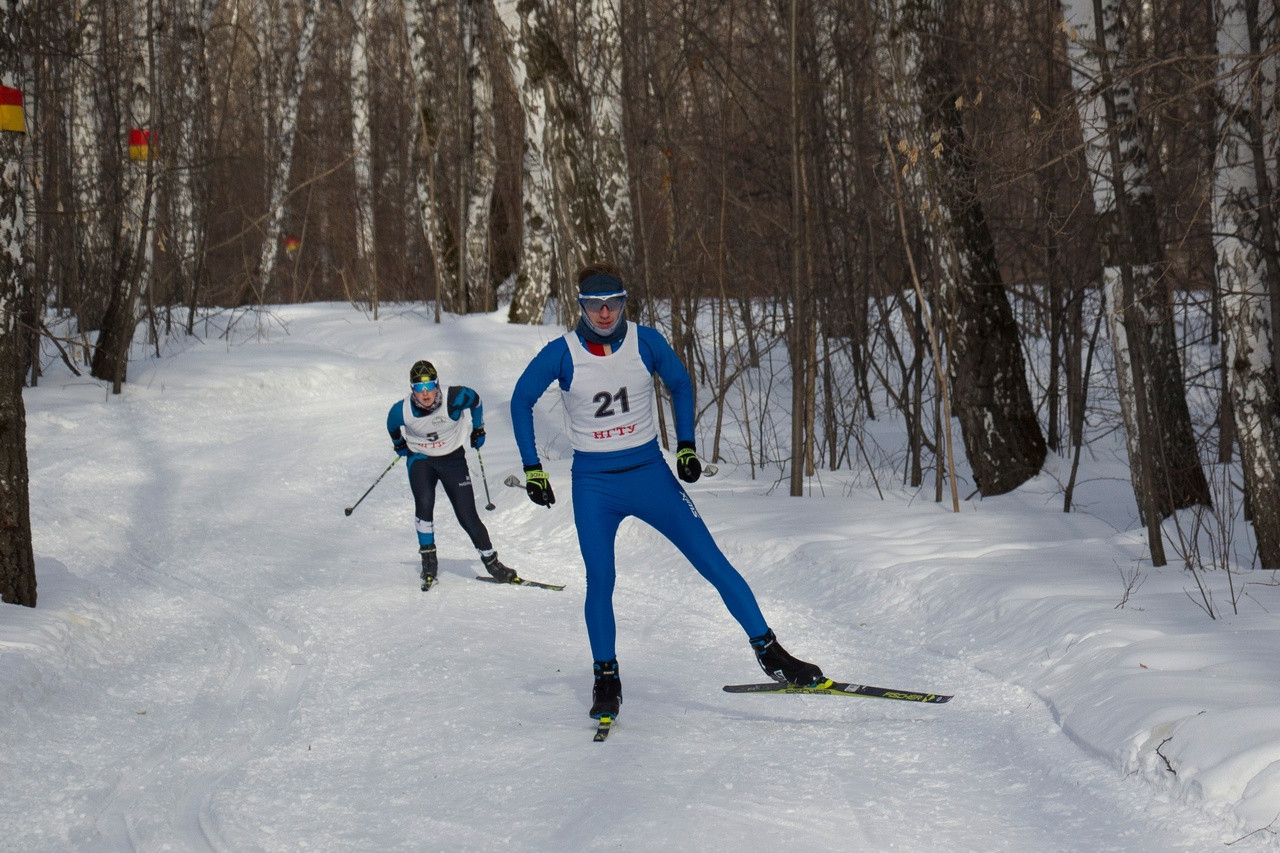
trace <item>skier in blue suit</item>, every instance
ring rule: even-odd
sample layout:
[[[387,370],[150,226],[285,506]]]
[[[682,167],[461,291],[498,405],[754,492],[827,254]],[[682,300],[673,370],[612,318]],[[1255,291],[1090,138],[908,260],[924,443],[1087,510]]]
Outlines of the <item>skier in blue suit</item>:
[[[517,573],[502,564],[492,546],[490,536],[476,509],[474,493],[465,456],[464,443],[477,450],[484,444],[483,407],[477,392],[469,387],[458,385],[441,389],[436,369],[429,361],[419,360],[410,369],[410,395],[392,405],[388,413],[386,426],[396,453],[407,458],[407,473],[415,504],[415,523],[422,565],[422,590],[428,590],[437,580],[438,566],[433,517],[436,485],[442,485],[460,524],[476,548],[487,571],[500,582],[512,582]],[[464,421],[462,415],[468,411],[471,417]]]
[[[552,383],[559,383],[572,448],[572,501],[581,553],[586,567],[585,617],[595,673],[591,717],[615,717],[622,700],[615,646],[616,626],[612,599],[616,576],[615,536],[622,519],[633,515],[666,536],[718,591],[730,613],[744,629],[764,671],[777,681],[808,686],[825,680],[819,666],[796,659],[781,648],[766,621],[748,584],[719,549],[695,506],[664,460],[658,441],[653,373],[660,377],[672,395],[677,442],[676,467],[680,479],[693,484],[703,471],[695,451],[693,389],[687,370],[661,332],[623,319],[626,292],[617,268],[604,262],[586,265],[577,276],[581,317],[575,329],[547,344],[529,363],[514,388],[511,404],[513,430],[525,469],[527,494],[534,503],[550,508],[556,498],[536,449],[532,407]]]

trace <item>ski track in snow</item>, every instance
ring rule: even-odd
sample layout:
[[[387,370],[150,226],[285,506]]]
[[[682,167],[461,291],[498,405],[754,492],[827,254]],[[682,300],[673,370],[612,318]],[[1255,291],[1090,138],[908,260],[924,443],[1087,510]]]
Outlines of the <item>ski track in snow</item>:
[[[531,579],[567,583],[564,593],[475,583],[478,562],[441,494],[436,511],[442,582],[419,593],[409,494],[402,469],[393,471],[348,520],[342,514],[389,459],[383,421],[421,327],[388,325],[373,346],[340,335],[139,363],[123,398],[104,401],[96,387],[42,390],[29,405],[34,522],[49,611],[22,615],[33,624],[81,611],[83,626],[55,629],[36,650],[0,640],[0,713],[6,732],[0,828],[12,850],[890,850],[894,849],[1152,851],[1213,849],[1234,837],[1215,819],[1130,777],[1066,737],[1044,702],[931,635],[927,612],[875,568],[878,550],[897,562],[934,559],[946,547],[971,560],[999,549],[938,527],[939,515],[887,507],[861,520],[829,502],[786,501],[749,481],[708,480],[689,489],[730,558],[747,576],[782,643],[840,680],[957,694],[943,706],[840,697],[730,696],[720,685],[762,679],[745,639],[709,585],[666,543],[632,520],[619,531],[618,623],[624,708],[606,745],[591,743],[589,654],[581,613],[583,579],[571,514],[567,459],[546,460],[560,502],[549,512],[499,484],[518,467],[501,393],[539,343],[531,330],[479,329],[505,337],[515,353],[461,367],[476,322],[431,328],[435,357],[484,390],[490,439],[483,452],[496,512],[483,514],[503,560]],[[813,518],[831,513],[830,540],[848,539],[840,518],[867,537],[862,566],[837,565],[825,557]],[[874,610],[863,609],[859,571],[877,591]],[[1260,849],[1259,836],[1232,849]]]

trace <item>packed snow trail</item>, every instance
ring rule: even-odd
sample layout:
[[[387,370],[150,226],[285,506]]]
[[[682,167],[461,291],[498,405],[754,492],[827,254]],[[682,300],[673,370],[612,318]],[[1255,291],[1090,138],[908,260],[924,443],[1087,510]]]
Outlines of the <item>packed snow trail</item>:
[[[492,316],[433,325],[414,315],[371,322],[334,307],[288,309],[289,327],[231,347],[219,342],[135,365],[121,397],[85,380],[51,380],[27,397],[40,608],[4,608],[0,636],[41,638],[4,658],[0,714],[6,740],[0,772],[0,830],[10,850],[703,850],[708,849],[1207,850],[1239,837],[1211,816],[1165,796],[1070,740],[1038,697],[974,666],[968,651],[940,643],[910,587],[868,609],[859,568],[813,555],[813,542],[839,543],[851,518],[880,537],[861,546],[936,560],[963,530],[933,508],[870,500],[786,499],[731,471],[688,489],[726,552],[749,580],[782,643],[839,679],[956,694],[947,706],[820,696],[729,696],[722,684],[760,680],[750,647],[714,592],[667,543],[633,520],[621,527],[616,598],[624,705],[607,744],[592,743],[590,658],[582,618],[582,574],[569,500],[568,453],[555,447],[553,400],[542,415],[551,480],[565,498],[549,511],[496,484],[519,468],[502,395],[549,329],[510,328]],[[504,562],[530,578],[567,585],[563,593],[474,582],[480,563],[442,498],[437,505],[440,583],[420,593],[411,501],[402,471],[392,472],[348,518],[342,515],[391,458],[382,419],[404,389],[407,364],[427,354],[448,378],[480,389],[487,419],[486,467],[496,511],[482,513]],[[1268,839],[1256,834],[1232,849],[1255,849]]]

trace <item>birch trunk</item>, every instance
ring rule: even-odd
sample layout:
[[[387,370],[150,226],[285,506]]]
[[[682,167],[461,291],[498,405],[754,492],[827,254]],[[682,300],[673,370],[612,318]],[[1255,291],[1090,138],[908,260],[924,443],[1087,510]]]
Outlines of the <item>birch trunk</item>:
[[[419,217],[435,271],[434,292],[437,314],[443,301],[452,303],[459,286],[455,264],[450,262],[450,256],[457,248],[443,212],[444,206],[437,184],[438,146],[440,131],[437,112],[431,95],[435,76],[431,41],[428,35],[433,26],[432,13],[424,0],[403,0],[402,7],[406,31],[407,47],[415,83],[415,100],[417,119],[414,124],[416,134],[414,179]]]
[[[553,243],[551,226],[550,191],[543,153],[547,106],[546,95],[539,79],[531,73],[531,61],[536,49],[535,34],[543,30],[535,4],[519,4],[514,0],[501,0],[496,8],[503,23],[509,45],[506,51],[524,116],[524,134],[522,160],[522,237],[521,258],[508,319],[517,323],[539,323],[543,321],[552,286]]]
[[[617,263],[627,276],[632,260],[632,221],[626,153],[622,132],[620,31],[617,0],[581,0],[572,8],[580,37],[576,53],[558,41],[548,0],[521,0],[520,8],[529,27],[530,52],[527,73],[542,84],[547,106],[543,150],[552,190],[552,224],[562,320],[572,322],[577,315],[574,286],[576,271],[588,261],[607,260]]]
[[[1221,0],[1217,3],[1220,112],[1213,206],[1217,246],[1217,284],[1221,303],[1229,393],[1244,474],[1244,483],[1262,569],[1280,569],[1280,402],[1275,365],[1273,294],[1280,289],[1280,239],[1274,218],[1276,161],[1267,159],[1266,151],[1275,151],[1277,79],[1274,35],[1264,22],[1273,20],[1278,10],[1273,0]]]
[[[923,230],[933,258],[938,285],[938,308],[945,318],[949,351],[947,366],[953,392],[952,409],[958,420],[976,486],[984,496],[1005,494],[1038,474],[1047,450],[1030,394],[1017,326],[1002,280],[993,239],[977,194],[973,167],[967,156],[960,111],[964,95],[947,62],[944,25],[948,18],[945,0],[927,0],[913,3],[886,2],[882,8],[884,70],[894,78],[886,105],[899,150],[907,156],[906,183],[911,206],[926,213]]]
[[[376,0],[355,0],[350,10],[352,31],[350,66],[350,88],[352,123],[351,137],[354,178],[356,233],[356,273],[357,284],[366,288],[376,316],[379,289],[376,250],[372,172],[372,137],[369,106],[371,97],[368,49],[368,37],[375,24]]]
[[[79,318],[82,325],[94,329],[105,307],[113,265],[116,205],[107,203],[112,195],[106,191],[115,170],[108,169],[106,150],[119,157],[119,149],[102,142],[116,137],[119,127],[109,106],[115,99],[104,97],[102,91],[109,76],[101,60],[105,53],[105,25],[99,3],[94,0],[78,0],[74,19],[78,25],[75,40],[79,61],[73,63],[70,112],[71,146],[72,220],[76,235],[76,248],[71,279],[82,291],[91,295],[89,310]]]
[[[1125,73],[1128,64],[1123,23],[1117,0],[1068,0],[1064,5],[1086,139],[1097,214],[1110,226],[1110,241],[1104,248],[1104,285],[1112,314],[1111,331],[1135,491],[1140,514],[1151,532],[1153,558],[1159,563],[1158,520],[1181,508],[1210,503],[1207,482],[1200,464],[1188,410],[1169,297],[1163,278],[1165,264],[1144,150],[1144,125]]]
[[[590,0],[588,16],[586,20],[586,44],[590,46],[580,66],[587,72],[586,89],[591,99],[591,132],[597,172],[596,184],[608,249],[607,260],[613,261],[626,274],[633,268],[633,222],[628,159],[624,129],[622,30],[619,0]]]
[[[145,158],[129,161],[128,147],[115,147],[115,155],[131,164],[126,182],[119,243],[121,250],[115,266],[110,298],[101,326],[91,368],[93,377],[111,380],[113,394],[119,394],[126,379],[130,348],[138,322],[140,305],[150,286],[154,254],[153,232],[152,228],[155,178],[154,157],[156,139],[148,136]],[[153,0],[142,0],[132,8],[130,50],[131,68],[127,130],[139,129],[149,134],[154,130],[152,105],[154,85],[152,70],[154,66]]]
[[[471,121],[461,183],[462,229],[459,277],[465,297],[465,311],[487,311],[493,308],[493,292],[489,282],[490,220],[497,172],[496,127],[493,86],[485,48],[493,27],[493,0],[459,0],[459,13],[461,24],[464,56],[467,64],[467,82]]]
[[[187,331],[192,332],[199,298],[199,280],[202,274],[206,237],[206,216],[209,194],[208,175],[209,149],[209,94],[207,38],[218,0],[185,0],[176,4],[177,80],[172,126],[175,137],[167,147],[166,160],[173,165],[166,194],[169,242],[176,261],[179,289],[188,308]],[[236,24],[233,11],[232,28]]]
[[[255,284],[258,303],[265,303],[272,292],[272,283],[282,239],[286,197],[293,159],[299,109],[314,44],[319,0],[301,0],[301,18],[296,39],[292,37],[289,8],[259,9],[259,33],[262,44],[270,50],[290,51],[285,55],[291,59],[282,75],[270,84],[273,90],[269,101],[273,106],[266,114],[268,162],[274,164],[268,171],[267,200],[263,242],[261,248]]]
[[[25,414],[20,352],[23,338],[18,320],[27,296],[27,282],[24,276],[25,209],[22,165],[27,134],[0,131],[0,366],[0,477],[0,601],[34,608],[37,602],[37,588],[31,532]],[[0,0],[0,84],[23,90],[20,45],[21,13],[14,0]]]

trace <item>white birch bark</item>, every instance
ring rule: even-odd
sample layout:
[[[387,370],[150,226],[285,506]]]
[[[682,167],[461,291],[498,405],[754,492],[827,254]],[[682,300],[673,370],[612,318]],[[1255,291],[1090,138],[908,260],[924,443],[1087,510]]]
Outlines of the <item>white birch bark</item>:
[[[442,212],[442,203],[436,180],[439,130],[437,114],[431,95],[435,75],[431,56],[432,44],[429,36],[433,23],[430,10],[424,7],[425,0],[402,0],[402,11],[405,23],[409,58],[415,84],[414,89],[416,143],[414,147],[418,153],[414,173],[418,215],[432,260],[435,276],[435,290],[437,312],[442,301],[450,300],[457,290],[456,268],[447,262],[447,231]]]
[[[1095,211],[1115,228],[1116,197],[1114,183],[1106,177],[1111,173],[1111,158],[1108,144],[1109,128],[1103,100],[1097,93],[1104,76],[1097,52],[1090,45],[1101,45],[1094,23],[1093,0],[1062,0],[1068,28],[1068,44],[1075,87],[1082,94],[1077,100],[1084,138],[1085,158],[1091,178]],[[1119,403],[1126,428],[1126,443],[1129,460],[1138,460],[1141,454],[1136,397],[1133,391],[1133,371],[1128,341],[1122,318],[1124,304],[1120,266],[1104,262],[1102,288],[1107,309]],[[1115,97],[1121,104],[1131,97],[1131,92],[1124,84],[1116,87]],[[1113,3],[1110,8],[1113,15],[1117,12]]]
[[[633,223],[628,160],[624,134],[622,36],[619,0],[590,0],[586,20],[588,49],[581,66],[586,73],[585,87],[591,98],[591,132],[597,172],[596,179],[608,242],[608,257],[625,272],[633,267]]]
[[[292,166],[299,108],[314,44],[319,0],[301,0],[301,15],[296,40],[289,37],[292,32],[286,10],[277,10],[274,18],[264,10],[260,10],[260,35],[267,50],[289,51],[284,54],[291,59],[273,99],[275,105],[266,118],[269,131],[266,138],[274,149],[268,176],[266,220],[255,285],[259,302],[267,302],[280,248],[285,211],[284,204]]]
[[[585,194],[592,181],[580,179],[578,169],[589,169],[591,157],[587,149],[582,117],[590,105],[579,100],[580,91],[568,53],[556,37],[552,8],[545,0],[521,0],[520,5],[527,42],[536,49],[529,56],[528,73],[541,82],[546,106],[542,151],[550,192],[551,225],[555,265],[560,288],[561,318],[567,322],[577,315],[576,305],[571,305],[576,271],[598,256],[598,238]]]
[[[501,0],[497,5],[508,45],[507,53],[516,89],[519,94],[524,122],[524,136],[522,152],[522,236],[521,259],[509,315],[511,321],[519,323],[541,323],[550,296],[553,249],[548,175],[544,167],[543,151],[547,104],[544,89],[529,72],[532,39],[539,26],[536,20],[537,10],[532,4],[523,4],[524,15],[517,0]]]
[[[486,55],[486,41],[493,28],[492,0],[459,0],[459,15],[462,27],[463,52],[466,59],[471,122],[461,197],[464,231],[461,237],[460,274],[468,312],[492,310],[492,291],[489,280],[490,218],[497,172],[496,135],[492,79]]]
[[[1226,347],[1228,385],[1261,569],[1280,569],[1280,398],[1277,387],[1272,291],[1279,286],[1275,253],[1280,243],[1273,215],[1278,164],[1263,153],[1277,150],[1277,69],[1274,40],[1260,21],[1273,20],[1279,10],[1273,0],[1217,0],[1220,110],[1219,144],[1215,164],[1213,210],[1216,234],[1217,284],[1221,299]]]
[[[354,172],[357,266],[356,272],[358,283],[367,287],[371,302],[376,305],[378,298],[378,272],[377,268],[372,175],[372,140],[370,114],[370,84],[368,46],[368,37],[375,24],[376,0],[353,0],[350,12],[352,32],[350,67],[350,88],[352,123],[352,157]]]
[[[203,211],[207,205],[208,191],[207,171],[209,108],[207,37],[218,0],[184,0],[175,4],[178,78],[176,85],[173,131],[175,138],[166,145],[166,160],[177,167],[169,171],[167,202],[171,250],[176,259],[182,287],[191,311],[188,316],[188,332],[193,328],[195,303],[198,298],[197,282],[205,240]],[[237,25],[238,4],[233,4],[231,28]]]
[[[617,263],[626,275],[632,262],[632,218],[627,161],[622,127],[620,30],[617,0],[579,0],[567,9],[543,0],[521,0],[519,6],[530,50],[526,72],[541,82],[546,104],[543,144],[544,165],[550,178],[553,242],[560,289],[562,319],[569,323],[578,314],[573,300],[575,272],[588,261],[607,260]],[[572,51],[557,39],[553,16],[556,11],[574,18],[577,51]]]
[[[131,89],[128,126],[151,134],[147,158],[131,161],[133,168],[128,178],[127,199],[122,222],[122,237],[130,253],[131,262],[123,274],[129,277],[124,286],[127,292],[126,315],[130,321],[136,321],[143,298],[149,292],[154,264],[154,225],[156,160],[158,139],[154,133],[153,88],[152,70],[154,57],[153,26],[153,0],[138,0],[133,10]],[[132,322],[126,322],[127,327],[132,328]]]
[[[76,229],[78,234],[77,261],[79,268],[76,272],[81,281],[106,283],[102,280],[110,268],[111,240],[104,203],[103,185],[106,179],[102,161],[103,140],[114,134],[114,128],[108,128],[99,98],[102,75],[101,69],[89,57],[100,55],[103,47],[103,32],[99,5],[93,0],[78,0],[74,19],[78,24],[77,49],[86,59],[72,64],[72,90],[70,98],[71,164]]]
[[[1132,474],[1139,510],[1152,535],[1153,558],[1157,558],[1158,522],[1148,516],[1166,517],[1176,509],[1209,502],[1208,488],[1195,446],[1166,286],[1163,279],[1164,263],[1145,151],[1144,125],[1127,73],[1130,64],[1119,0],[1064,0],[1063,7],[1081,119],[1084,128],[1096,211],[1109,230],[1105,237],[1104,282],[1122,413],[1125,421]]]

